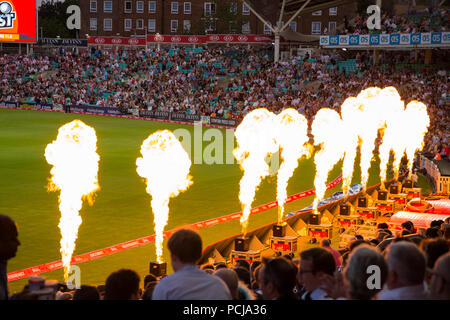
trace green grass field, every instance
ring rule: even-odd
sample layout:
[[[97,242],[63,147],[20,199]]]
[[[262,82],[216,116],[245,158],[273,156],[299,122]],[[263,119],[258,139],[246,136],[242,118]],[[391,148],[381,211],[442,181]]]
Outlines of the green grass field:
[[[44,157],[45,146],[56,138],[58,127],[77,118],[96,129],[98,152],[100,156],[99,179],[100,189],[91,208],[85,201],[81,214],[83,221],[80,227],[74,255],[80,254],[126,241],[153,234],[153,215],[150,208],[150,197],[145,191],[145,184],[136,172],[136,158],[140,156],[140,147],[144,139],[157,130],[184,128],[192,132],[194,127],[158,122],[87,115],[15,110],[0,110],[0,212],[11,216],[18,224],[21,244],[16,257],[8,262],[8,272],[60,259],[59,245],[60,235],[58,225],[60,214],[58,208],[58,193],[46,191],[50,168]],[[221,165],[193,164],[191,168],[194,184],[185,192],[170,201],[170,216],[166,230],[242,210],[238,201],[239,183],[242,174],[239,165]],[[155,244],[150,244],[80,264],[82,284],[102,284],[110,273],[120,268],[132,268],[141,275],[141,281],[148,272],[148,262],[155,260]],[[288,195],[313,188],[314,166],[311,158],[301,161],[288,186]],[[205,246],[240,231],[239,220],[199,230]],[[276,177],[269,177],[261,184],[254,202],[255,206],[275,200]],[[277,210],[273,209],[250,217],[249,230],[276,220]],[[287,204],[287,212],[298,210],[310,204],[314,198],[310,197]],[[9,283],[11,293],[20,291],[26,283],[26,279]],[[63,270],[42,274],[49,279],[63,280]],[[377,166],[373,164],[369,184],[379,183]],[[329,177],[329,182],[340,174],[340,166],[336,165]],[[327,196],[340,190],[339,186],[327,192]],[[359,166],[356,166],[355,176],[359,176]],[[165,249],[165,260],[169,260]]]

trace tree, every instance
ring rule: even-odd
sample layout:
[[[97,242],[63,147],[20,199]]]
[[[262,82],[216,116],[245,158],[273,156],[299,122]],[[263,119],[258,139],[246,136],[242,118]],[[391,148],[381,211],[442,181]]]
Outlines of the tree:
[[[66,0],[63,2],[51,0],[48,0],[43,2],[38,11],[39,28],[42,28],[42,36],[45,37],[54,38],[58,36],[62,38],[75,38],[77,35],[77,30],[69,30],[66,25],[66,21],[69,16],[66,12],[67,8],[71,5],[79,5],[79,0]]]

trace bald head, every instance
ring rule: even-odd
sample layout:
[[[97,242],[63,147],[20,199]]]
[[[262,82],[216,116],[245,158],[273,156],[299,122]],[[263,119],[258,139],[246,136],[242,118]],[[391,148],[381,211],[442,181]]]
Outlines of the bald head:
[[[20,244],[18,237],[18,232],[17,227],[14,221],[8,216],[0,214],[0,260],[7,260],[13,258],[16,254],[17,248]]]
[[[237,299],[238,297],[238,277],[235,271],[230,269],[223,268],[218,270],[213,274],[223,280],[227,286],[231,294],[233,299]]]

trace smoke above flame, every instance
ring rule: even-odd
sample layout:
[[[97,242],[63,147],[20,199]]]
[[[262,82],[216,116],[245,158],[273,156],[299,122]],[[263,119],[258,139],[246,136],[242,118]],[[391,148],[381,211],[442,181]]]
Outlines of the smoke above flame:
[[[53,166],[50,172],[52,176],[48,188],[49,191],[60,191],[59,200],[59,207],[61,214],[59,225],[61,236],[60,242],[65,281],[67,281],[70,268],[71,260],[75,247],[79,227],[82,223],[82,219],[79,213],[82,207],[83,200],[87,199],[92,206],[92,194],[99,189],[98,180],[98,165],[100,158],[96,151],[97,136],[94,129],[79,120],[75,120],[59,128],[57,138],[52,143],[48,144],[45,150],[45,157],[48,163]]]
[[[152,197],[151,206],[154,216],[155,239],[157,263],[163,262],[162,256],[163,252],[163,233],[169,217],[169,199],[178,196],[180,192],[187,190],[192,183],[192,178],[189,173],[191,165],[191,161],[187,153],[183,148],[180,142],[173,133],[168,130],[154,132],[142,143],[141,150],[142,157],[138,158],[136,162],[138,175],[145,179],[147,186],[146,191]]]
[[[294,109],[288,108],[277,115],[277,125],[276,140],[281,150],[280,154],[283,161],[279,168],[277,178],[277,199],[279,208],[278,215],[278,222],[281,223],[284,215],[284,205],[287,198],[287,189],[288,181],[292,176],[296,168],[297,168],[299,159],[303,156],[309,156],[311,151],[307,143],[309,139],[307,135],[308,124],[306,118]]]
[[[240,186],[239,199],[243,208],[243,212],[240,220],[244,236],[247,231],[249,215],[250,215],[252,202],[254,201],[256,191],[263,178],[269,174],[269,167],[265,158],[278,151],[278,145],[276,142],[276,118],[273,113],[264,108],[252,110],[246,115],[241,123],[235,130],[235,136],[237,143],[237,148],[232,152],[243,170],[243,175],[240,181]]]

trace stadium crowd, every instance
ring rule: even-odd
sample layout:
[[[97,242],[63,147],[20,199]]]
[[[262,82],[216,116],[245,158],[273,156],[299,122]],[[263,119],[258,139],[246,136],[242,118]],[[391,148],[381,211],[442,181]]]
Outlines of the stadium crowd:
[[[272,63],[271,48],[249,49],[240,47],[218,48],[184,48],[159,50],[153,49],[134,51],[110,51],[93,49],[77,53],[73,51],[56,51],[51,55],[20,56],[6,55],[0,56],[0,65],[3,71],[0,86],[0,101],[48,103],[58,106],[81,104],[114,107],[125,113],[141,109],[199,114],[224,118],[241,118],[252,109],[265,107],[276,113],[287,107],[295,108],[310,120],[320,108],[329,107],[338,110],[344,99],[370,86],[395,86],[406,103],[414,99],[424,102],[428,107],[432,123],[426,138],[425,151],[433,155],[437,152],[447,158],[450,132],[448,82],[448,74],[444,65],[433,65],[429,68],[416,68],[415,59],[423,60],[420,52],[418,58],[406,52],[381,52],[377,63],[373,63],[372,52],[320,52],[316,54],[296,57],[276,65]],[[435,61],[448,61],[448,51],[433,51]],[[341,63],[353,63],[353,70],[347,70]]]
[[[411,33],[442,32],[449,31],[449,14],[447,9],[443,8],[430,8],[423,12],[411,12],[406,15],[393,15],[385,12],[381,17],[380,29],[371,30],[367,28],[367,22],[370,15],[364,14],[365,15],[358,14],[350,23],[346,22],[344,26],[344,34],[358,34],[379,33],[383,33],[387,34],[392,33]]]
[[[60,300],[255,300],[373,300],[450,300],[450,221],[435,220],[427,230],[415,230],[414,225],[409,221],[402,224],[402,229],[398,234],[394,234],[385,223],[379,223],[376,235],[371,239],[364,239],[360,235],[350,241],[348,247],[340,251],[332,248],[328,239],[323,239],[320,246],[304,250],[294,260],[291,256],[268,258],[250,263],[246,260],[236,260],[232,266],[224,263],[197,265],[202,253],[202,240],[194,230],[181,229],[172,234],[167,243],[171,262],[174,273],[160,277],[150,274],[144,276],[142,288],[140,275],[129,269],[121,269],[109,275],[101,286],[84,285],[72,292],[62,285],[54,294],[53,299]],[[6,262],[15,256],[19,245],[17,226],[11,218],[0,214],[0,300],[36,300],[40,298],[39,291],[32,290],[28,284],[22,292],[9,297],[6,273]]]

